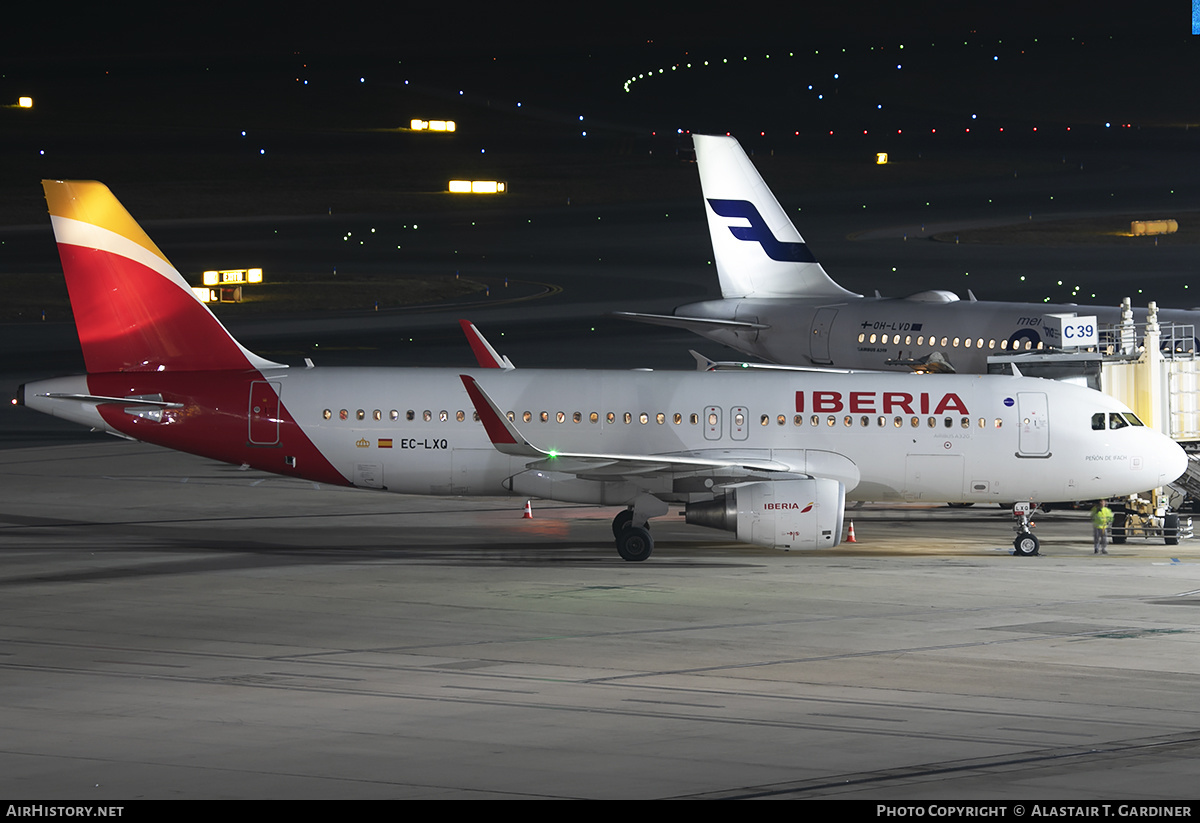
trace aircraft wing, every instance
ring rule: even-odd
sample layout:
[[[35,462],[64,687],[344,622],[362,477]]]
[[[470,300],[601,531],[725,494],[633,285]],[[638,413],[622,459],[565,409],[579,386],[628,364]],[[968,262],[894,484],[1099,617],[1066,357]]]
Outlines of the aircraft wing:
[[[723,328],[736,331],[762,330],[771,328],[765,324],[741,321],[705,318],[699,318],[671,315],[661,315],[645,313],[625,312],[621,311],[612,313],[616,316],[644,323],[680,328],[691,330],[698,327],[712,329]]]
[[[727,451],[720,454],[700,452],[647,455],[635,454],[565,453],[539,448],[526,438],[470,375],[459,375],[495,448],[502,453],[534,459],[528,467],[571,474],[586,478],[643,477],[658,474],[675,474],[698,471],[727,470],[731,477],[742,477],[758,473],[779,473],[794,477],[811,476],[787,463],[750,454]]]

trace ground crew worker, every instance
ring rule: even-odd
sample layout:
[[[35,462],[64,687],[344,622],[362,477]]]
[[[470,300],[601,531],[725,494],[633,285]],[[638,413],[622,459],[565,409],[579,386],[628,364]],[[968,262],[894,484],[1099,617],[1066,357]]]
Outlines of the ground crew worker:
[[[1091,519],[1093,527],[1094,554],[1107,554],[1108,530],[1114,519],[1113,513],[1107,505],[1106,500],[1099,500],[1091,509]]]

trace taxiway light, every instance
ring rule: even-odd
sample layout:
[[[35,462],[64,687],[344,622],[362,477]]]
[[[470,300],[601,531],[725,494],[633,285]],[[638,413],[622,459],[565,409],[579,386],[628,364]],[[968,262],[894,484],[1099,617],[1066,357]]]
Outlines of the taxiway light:
[[[507,183],[502,181],[482,180],[469,181],[465,180],[451,180],[448,184],[448,191],[452,193],[479,193],[488,194],[507,193]]]
[[[218,299],[216,290],[203,285],[202,287],[192,287],[192,291],[200,302],[205,303],[217,302]]]
[[[876,152],[876,164],[883,165],[888,163],[888,152]]]
[[[33,108],[33,101],[31,97],[23,96],[18,98],[18,106],[22,108]]]

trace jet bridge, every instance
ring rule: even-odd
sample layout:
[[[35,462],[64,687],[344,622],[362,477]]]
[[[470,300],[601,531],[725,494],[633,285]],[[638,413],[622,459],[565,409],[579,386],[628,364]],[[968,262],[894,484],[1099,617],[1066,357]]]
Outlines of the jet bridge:
[[[1166,490],[1133,497],[1118,515],[1113,527],[1114,543],[1133,536],[1163,537],[1169,545],[1191,536],[1191,518],[1181,518],[1174,512],[1183,506],[1187,498],[1200,501],[1200,342],[1195,325],[1159,322],[1156,303],[1149,303],[1146,322],[1134,323],[1130,298],[1122,302],[1122,322],[1098,329],[1097,343],[1091,346],[992,356],[988,358],[989,373],[1007,373],[1015,365],[1022,374],[1078,383],[1100,390],[1129,406],[1145,424],[1179,442],[1189,454],[1188,470]]]

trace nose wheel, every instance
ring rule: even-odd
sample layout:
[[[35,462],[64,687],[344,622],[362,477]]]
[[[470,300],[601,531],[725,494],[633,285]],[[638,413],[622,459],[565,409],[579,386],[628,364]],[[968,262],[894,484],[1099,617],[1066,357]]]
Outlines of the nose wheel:
[[[1027,502],[1019,502],[1013,505],[1014,523],[1014,530],[1018,533],[1013,543],[1016,556],[1033,556],[1038,554],[1040,544],[1038,538],[1030,531],[1033,527],[1032,517],[1034,505]]]
[[[1015,553],[1019,556],[1033,556],[1038,554],[1040,544],[1038,538],[1030,533],[1023,533],[1018,535],[1014,541],[1014,545]]]

